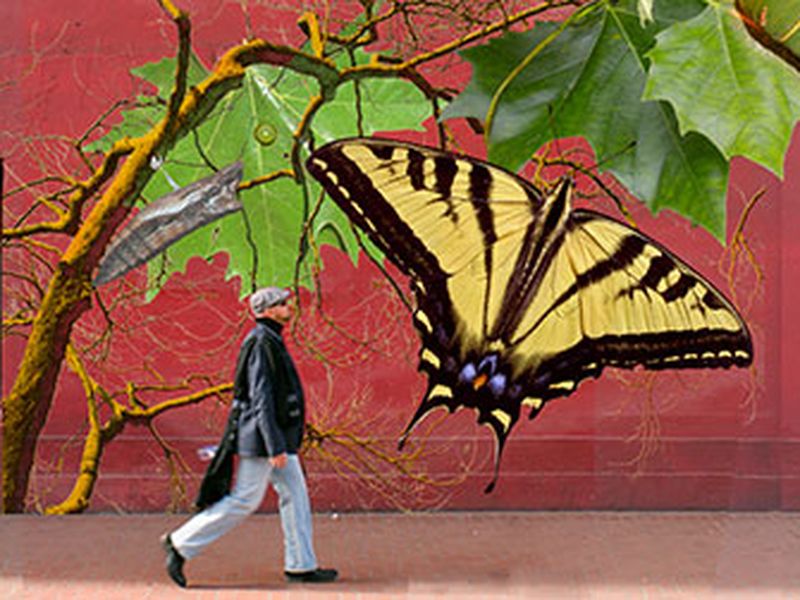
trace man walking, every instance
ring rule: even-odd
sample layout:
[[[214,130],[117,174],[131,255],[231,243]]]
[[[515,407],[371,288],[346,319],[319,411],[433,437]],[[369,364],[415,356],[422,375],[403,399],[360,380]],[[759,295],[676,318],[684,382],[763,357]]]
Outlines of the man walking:
[[[273,485],[279,497],[279,509],[284,538],[284,571],[288,582],[332,582],[339,576],[335,569],[319,569],[313,547],[310,504],[304,476],[297,453],[302,441],[305,411],[303,392],[296,369],[281,336],[282,327],[292,318],[293,309],[289,303],[290,292],[284,288],[269,287],[257,290],[250,298],[250,306],[257,323],[243,342],[237,366],[234,402],[240,410],[237,447],[239,462],[234,488],[228,495],[196,515],[176,530],[161,537],[167,555],[167,573],[179,586],[186,587],[183,563],[200,553],[205,547],[240,523],[259,508],[269,483]]]

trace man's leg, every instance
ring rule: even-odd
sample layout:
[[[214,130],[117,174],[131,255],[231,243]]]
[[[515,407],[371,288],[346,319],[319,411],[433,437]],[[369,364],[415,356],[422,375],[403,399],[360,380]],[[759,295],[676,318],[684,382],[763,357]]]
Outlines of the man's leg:
[[[303,572],[314,571],[317,567],[317,561],[313,547],[313,536],[310,504],[305,480],[299,459],[296,454],[289,454],[286,468],[281,469],[273,468],[270,473],[270,480],[279,496],[279,510],[284,535],[285,557],[285,572]]]
[[[218,502],[199,513],[169,535],[176,551],[185,559],[191,559],[201,552],[205,547],[229,531],[258,509],[265,493],[268,482],[269,465],[267,457],[240,457],[234,487],[231,493]]]

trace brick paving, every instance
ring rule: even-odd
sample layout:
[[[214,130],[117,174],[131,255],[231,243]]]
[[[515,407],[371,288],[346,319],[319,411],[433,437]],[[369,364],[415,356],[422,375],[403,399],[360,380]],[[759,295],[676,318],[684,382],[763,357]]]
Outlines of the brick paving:
[[[163,568],[163,554],[158,543],[159,534],[180,524],[185,515],[121,515],[99,514],[63,517],[0,515],[0,598],[85,599],[228,599],[421,598],[800,598],[800,513],[612,512],[444,512],[404,514],[319,514],[315,516],[317,550],[322,564],[340,569],[341,581],[328,586],[284,584],[281,575],[281,532],[276,514],[258,514],[186,565],[189,587],[183,591],[168,580]]]

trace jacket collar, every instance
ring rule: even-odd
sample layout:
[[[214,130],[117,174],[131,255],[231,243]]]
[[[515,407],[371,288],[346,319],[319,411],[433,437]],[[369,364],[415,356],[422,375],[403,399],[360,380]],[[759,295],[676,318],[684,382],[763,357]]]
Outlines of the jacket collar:
[[[266,327],[275,333],[280,336],[282,332],[283,325],[272,319],[265,317],[262,317],[255,319],[258,324]]]

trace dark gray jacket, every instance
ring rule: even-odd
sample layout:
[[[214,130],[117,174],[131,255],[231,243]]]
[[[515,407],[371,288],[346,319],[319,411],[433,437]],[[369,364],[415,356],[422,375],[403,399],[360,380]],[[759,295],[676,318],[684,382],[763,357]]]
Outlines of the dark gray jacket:
[[[256,326],[244,340],[237,365],[235,399],[242,406],[239,420],[237,452],[243,456],[276,456],[285,452],[291,454],[297,453],[302,442],[304,421],[304,397],[298,374],[281,336],[282,325],[270,319],[258,319]]]

